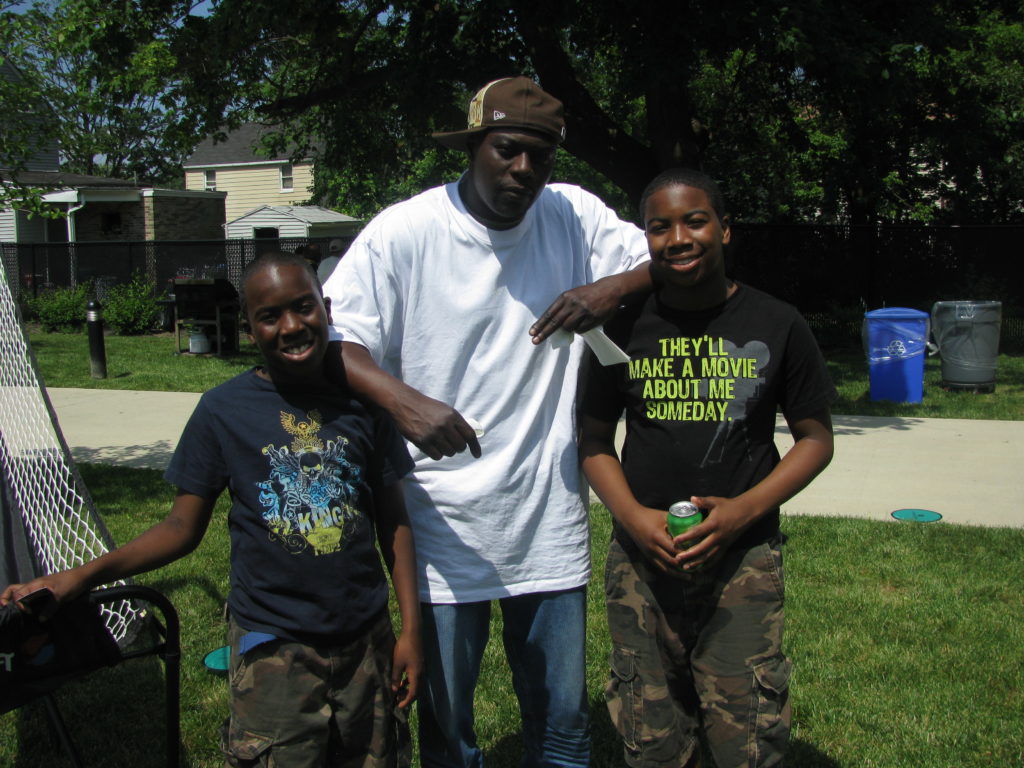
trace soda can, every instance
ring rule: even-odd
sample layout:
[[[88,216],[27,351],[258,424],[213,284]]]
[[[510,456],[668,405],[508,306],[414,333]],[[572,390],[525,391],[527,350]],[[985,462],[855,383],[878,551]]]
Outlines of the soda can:
[[[668,510],[666,523],[669,534],[674,538],[703,521],[700,509],[689,501],[679,501],[671,505]]]

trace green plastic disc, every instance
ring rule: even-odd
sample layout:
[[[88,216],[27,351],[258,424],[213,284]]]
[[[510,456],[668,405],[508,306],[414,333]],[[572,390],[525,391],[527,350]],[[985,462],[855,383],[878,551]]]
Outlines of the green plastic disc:
[[[230,660],[230,645],[225,645],[208,653],[204,658],[203,662],[205,667],[209,670],[216,673],[226,673],[228,669]]]
[[[892,517],[899,521],[918,522],[925,523],[938,521],[942,519],[942,515],[934,511],[921,509],[899,509],[891,513]]]

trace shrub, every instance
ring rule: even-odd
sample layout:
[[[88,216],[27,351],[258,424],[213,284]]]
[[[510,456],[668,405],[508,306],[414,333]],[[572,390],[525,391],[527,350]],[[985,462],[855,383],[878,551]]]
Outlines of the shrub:
[[[75,332],[82,329],[85,322],[86,306],[92,293],[90,284],[82,283],[75,287],[57,288],[42,293],[26,302],[29,309],[28,315],[37,318],[46,332]]]
[[[139,335],[147,333],[153,329],[158,321],[160,313],[153,285],[140,273],[136,273],[130,282],[117,285],[109,290],[103,306],[103,315],[105,323],[120,335]]]

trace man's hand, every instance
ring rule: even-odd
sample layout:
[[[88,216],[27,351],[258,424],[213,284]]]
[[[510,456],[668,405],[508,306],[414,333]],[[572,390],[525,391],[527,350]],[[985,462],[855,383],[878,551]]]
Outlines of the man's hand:
[[[564,292],[548,307],[529,331],[534,344],[540,344],[559,328],[572,332],[579,333],[602,324],[620,307],[621,290],[616,281],[606,278],[587,285],[582,285]]]
[[[391,412],[397,427],[402,434],[431,458],[435,460],[464,451],[467,447],[475,458],[479,458],[482,452],[474,430],[456,410],[447,404],[424,395],[409,388],[404,391]]]

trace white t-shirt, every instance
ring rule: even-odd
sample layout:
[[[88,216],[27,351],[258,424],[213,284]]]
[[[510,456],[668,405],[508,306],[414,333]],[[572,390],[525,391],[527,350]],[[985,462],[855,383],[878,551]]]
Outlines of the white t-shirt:
[[[645,238],[638,228],[622,221],[596,197],[573,185],[549,184],[516,228],[500,231],[487,229],[468,214],[453,183],[427,191],[382,212],[361,233],[326,283],[334,322],[332,337],[363,344],[382,368],[428,396],[447,403],[483,426],[482,457],[475,460],[468,451],[436,462],[410,444],[416,470],[405,479],[406,498],[416,542],[421,598],[427,602],[458,603],[578,587],[589,579],[588,523],[575,439],[575,393],[582,341],[560,348],[533,344],[527,330],[562,291],[632,268],[648,257]]]

